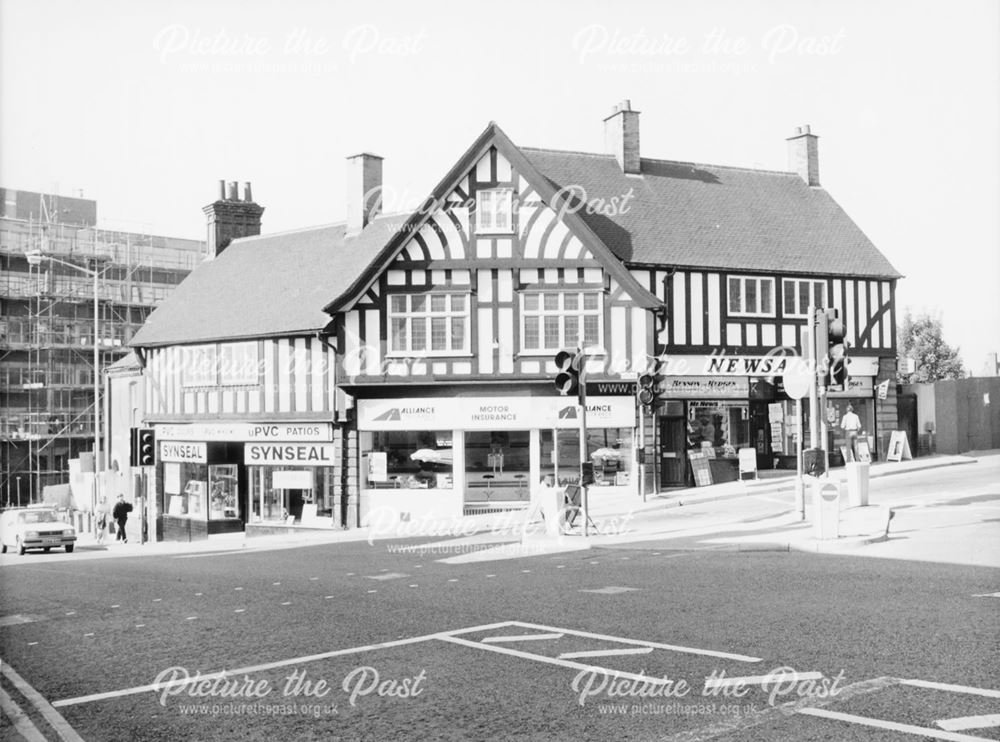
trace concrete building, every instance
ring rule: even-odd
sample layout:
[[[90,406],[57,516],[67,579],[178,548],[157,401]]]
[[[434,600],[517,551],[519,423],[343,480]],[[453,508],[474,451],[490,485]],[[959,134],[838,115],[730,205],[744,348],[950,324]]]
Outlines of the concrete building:
[[[44,486],[69,482],[69,460],[92,455],[94,447],[95,410],[94,389],[94,297],[92,271],[98,271],[97,323],[99,331],[98,356],[102,371],[126,354],[133,335],[151,312],[203,258],[205,247],[200,241],[97,228],[97,202],[90,200],[0,188],[0,259],[3,269],[0,278],[0,495],[3,505],[38,501]],[[102,471],[112,464],[104,454],[97,463]],[[37,265],[28,262],[28,253],[40,253]]]

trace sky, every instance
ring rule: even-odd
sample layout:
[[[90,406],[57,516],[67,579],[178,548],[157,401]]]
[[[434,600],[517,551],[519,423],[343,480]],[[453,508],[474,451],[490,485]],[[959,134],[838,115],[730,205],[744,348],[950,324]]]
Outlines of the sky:
[[[345,216],[345,157],[367,150],[383,157],[387,212],[416,206],[491,120],[496,121],[516,145],[603,152],[603,118],[624,98],[641,112],[641,151],[646,157],[787,171],[786,137],[806,123],[819,137],[821,183],[903,275],[896,294],[899,310],[936,315],[971,371],[980,373],[987,353],[1000,351],[1000,7],[996,0],[615,0],[468,2],[339,2],[300,0],[0,0],[0,187],[97,199],[99,226],[204,240],[204,206],[217,198],[218,180],[252,182],[254,199],[264,207],[264,233],[337,222]]]

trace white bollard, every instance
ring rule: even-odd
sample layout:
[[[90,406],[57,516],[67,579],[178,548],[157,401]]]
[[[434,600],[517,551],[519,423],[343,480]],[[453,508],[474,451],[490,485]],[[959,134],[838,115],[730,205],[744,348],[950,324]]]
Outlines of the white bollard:
[[[839,482],[828,479],[815,479],[812,486],[815,537],[822,540],[838,539],[839,533],[841,486]]]
[[[870,464],[867,462],[851,462],[846,464],[848,496],[848,503],[850,507],[860,507],[868,505],[869,482],[870,477],[869,470]]]

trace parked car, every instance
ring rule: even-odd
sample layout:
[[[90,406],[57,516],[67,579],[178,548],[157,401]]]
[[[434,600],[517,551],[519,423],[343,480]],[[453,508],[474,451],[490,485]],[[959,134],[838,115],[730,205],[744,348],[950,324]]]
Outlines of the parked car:
[[[54,547],[64,547],[67,553],[72,553],[77,539],[75,528],[64,521],[56,509],[49,507],[28,507],[7,510],[0,514],[0,553],[6,553],[8,547],[15,548],[23,555],[28,549],[42,549],[47,552]]]

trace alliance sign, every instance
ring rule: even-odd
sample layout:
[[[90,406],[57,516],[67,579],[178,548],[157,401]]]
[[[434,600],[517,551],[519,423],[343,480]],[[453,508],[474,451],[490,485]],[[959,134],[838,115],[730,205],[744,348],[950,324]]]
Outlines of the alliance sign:
[[[574,428],[579,426],[579,416],[574,397],[519,397],[485,398],[478,397],[357,400],[358,430],[412,430],[416,428],[443,430],[473,430]],[[587,426],[600,428],[635,427],[635,396],[616,397],[608,396],[587,400]]]

